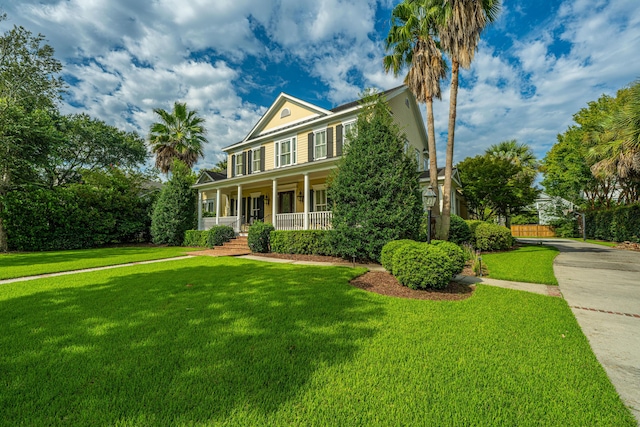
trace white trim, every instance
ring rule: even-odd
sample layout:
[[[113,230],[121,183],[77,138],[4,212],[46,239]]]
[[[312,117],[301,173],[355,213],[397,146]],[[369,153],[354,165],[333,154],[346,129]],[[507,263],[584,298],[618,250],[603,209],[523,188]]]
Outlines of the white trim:
[[[260,172],[264,169],[264,165],[262,165],[261,158],[260,154],[262,146],[258,146],[258,147],[251,148],[250,151],[252,152],[252,156],[251,173],[255,173]],[[256,157],[256,152],[258,155],[258,160],[260,164],[261,168],[257,170],[254,169],[254,164]]]
[[[314,191],[319,190],[326,190],[327,186],[326,184],[316,184],[311,186]]]
[[[279,185],[278,186],[277,190],[279,194],[281,192],[293,191],[291,190],[296,191],[297,189],[297,183],[291,183],[293,184]]]
[[[297,163],[297,135],[289,135],[291,136],[274,141],[274,167],[275,169],[296,165]],[[280,158],[282,155],[281,148],[283,143],[288,141],[290,142],[289,153],[289,164],[284,165],[280,164]]]
[[[314,139],[313,144],[313,160],[319,160],[326,159],[328,154],[328,148],[327,127],[325,126],[324,128],[313,130]],[[323,156],[316,157],[316,148],[318,148],[317,142],[318,140],[317,135],[321,134],[324,133],[324,139],[325,155]]]
[[[243,176],[244,174],[242,173],[243,167],[240,168],[240,173],[237,172],[239,163],[238,162],[238,158],[242,159],[244,151],[241,151],[241,152],[233,154],[235,157],[235,170],[233,171],[235,174],[235,176]],[[240,163],[241,166],[244,166],[243,163]]]
[[[260,192],[252,192],[254,193],[250,193],[250,197],[253,198],[258,198],[263,194]]]

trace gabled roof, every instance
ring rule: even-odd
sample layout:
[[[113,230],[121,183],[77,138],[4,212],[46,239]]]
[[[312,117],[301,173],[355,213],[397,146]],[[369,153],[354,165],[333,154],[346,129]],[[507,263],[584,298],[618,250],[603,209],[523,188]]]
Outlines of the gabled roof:
[[[195,184],[201,184],[205,183],[218,181],[222,180],[227,179],[227,178],[226,174],[215,172],[204,170],[206,171],[202,171]]]
[[[459,186],[463,186],[462,185],[457,167],[454,167],[452,171],[452,180],[456,182]],[[429,180],[430,178],[429,170],[426,170],[421,173],[419,177],[421,181],[425,180]],[[438,180],[444,179],[445,175],[445,169],[446,168],[442,167],[437,169],[438,172],[437,177],[438,175]]]
[[[265,136],[277,133],[332,116],[338,116],[342,113],[358,109],[360,100],[353,101],[336,107],[330,110],[327,110],[284,93],[281,93],[271,106],[249,133],[243,140],[223,148],[223,150],[239,147],[252,140]],[[288,102],[294,104],[308,111],[307,116],[281,126],[265,130],[266,125],[280,112],[282,108]],[[392,98],[406,90],[406,86],[402,85],[379,93],[388,98]]]

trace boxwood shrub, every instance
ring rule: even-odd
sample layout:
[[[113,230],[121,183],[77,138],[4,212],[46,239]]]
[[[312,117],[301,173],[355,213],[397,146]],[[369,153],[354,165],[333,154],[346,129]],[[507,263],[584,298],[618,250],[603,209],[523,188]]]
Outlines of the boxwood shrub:
[[[207,244],[208,230],[188,230],[185,232],[185,236],[183,246],[194,247],[205,247]]]
[[[449,237],[448,241],[458,245],[471,241],[472,237],[470,228],[466,221],[457,215],[451,215],[450,220],[450,224]]]
[[[230,240],[235,237],[235,233],[234,229],[230,226],[222,225],[212,226],[208,231],[207,238],[207,242],[206,246],[209,247],[219,246]]]
[[[511,234],[511,232],[508,228],[495,224],[487,223],[483,223],[478,225],[475,231],[475,239],[476,243],[475,247],[483,251],[493,251],[509,249],[514,244],[514,239]]]
[[[272,252],[290,254],[324,255],[331,256],[337,256],[333,243],[335,231],[331,230],[279,230],[270,232],[270,246]]]
[[[248,245],[252,252],[259,253],[266,253],[270,251],[270,233],[275,230],[274,225],[260,221],[255,221],[250,227],[248,233]]]
[[[400,283],[412,289],[424,289],[428,288],[439,289],[445,288],[453,275],[455,268],[451,259],[445,250],[438,246],[425,243],[417,243],[413,244],[407,243],[397,249],[393,258],[393,265],[394,275]]]
[[[453,268],[454,268],[453,275],[459,274],[464,268],[466,260],[465,254],[462,248],[456,244],[448,241],[432,240],[432,245],[436,246],[443,250],[447,253],[451,260]]]
[[[484,221],[478,220],[465,220],[465,223],[468,225],[470,233],[470,239],[469,243],[473,244],[471,245],[475,247],[476,247],[476,243],[475,236],[476,230],[479,225],[484,223]]]
[[[393,258],[397,250],[404,245],[408,243],[418,243],[414,241],[407,239],[400,240],[394,240],[389,242],[383,246],[381,253],[381,263],[384,268],[393,275]]]

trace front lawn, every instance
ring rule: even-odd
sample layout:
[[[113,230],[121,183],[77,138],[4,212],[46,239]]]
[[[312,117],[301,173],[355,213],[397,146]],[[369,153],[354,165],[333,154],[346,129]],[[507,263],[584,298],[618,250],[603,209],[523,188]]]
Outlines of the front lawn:
[[[561,299],[480,285],[471,298],[456,302],[410,300],[380,296],[349,286],[348,281],[364,270],[341,267],[296,266],[228,258],[197,257],[189,259],[0,285],[0,425],[174,425],[283,425],[435,425],[574,426],[597,425],[634,426],[634,421],[599,365],[566,302]]]
[[[486,265],[489,271],[489,277],[494,279],[515,281],[553,285],[559,285],[553,271],[553,262],[555,258],[559,253],[557,249],[551,246],[542,246],[528,245],[519,247],[515,250],[503,252],[482,254],[482,260]]]
[[[20,252],[0,254],[0,280],[19,277],[75,270],[159,259],[181,256],[196,248],[173,247],[136,246],[122,247],[76,250],[41,252]]]

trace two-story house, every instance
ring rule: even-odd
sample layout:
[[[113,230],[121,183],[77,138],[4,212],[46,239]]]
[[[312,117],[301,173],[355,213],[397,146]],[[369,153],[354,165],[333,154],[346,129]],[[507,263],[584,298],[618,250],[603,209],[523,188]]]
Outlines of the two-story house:
[[[349,103],[327,110],[286,94],[281,93],[267,111],[244,139],[223,149],[228,156],[228,169],[226,175],[207,172],[202,173],[194,186],[198,191],[198,217],[200,229],[207,229],[216,224],[230,225],[237,231],[256,220],[272,223],[276,229],[323,229],[331,227],[331,207],[327,199],[327,177],[336,167],[345,147],[353,135],[356,120],[361,108],[357,101]],[[419,171],[425,172],[428,167],[427,137],[420,110],[412,93],[403,85],[383,93],[389,105],[395,121],[406,135],[405,150],[408,155],[415,156]],[[460,181],[456,181],[452,196],[452,213],[460,213]],[[421,173],[421,185],[428,186],[428,173]],[[203,217],[203,211],[215,214]]]

